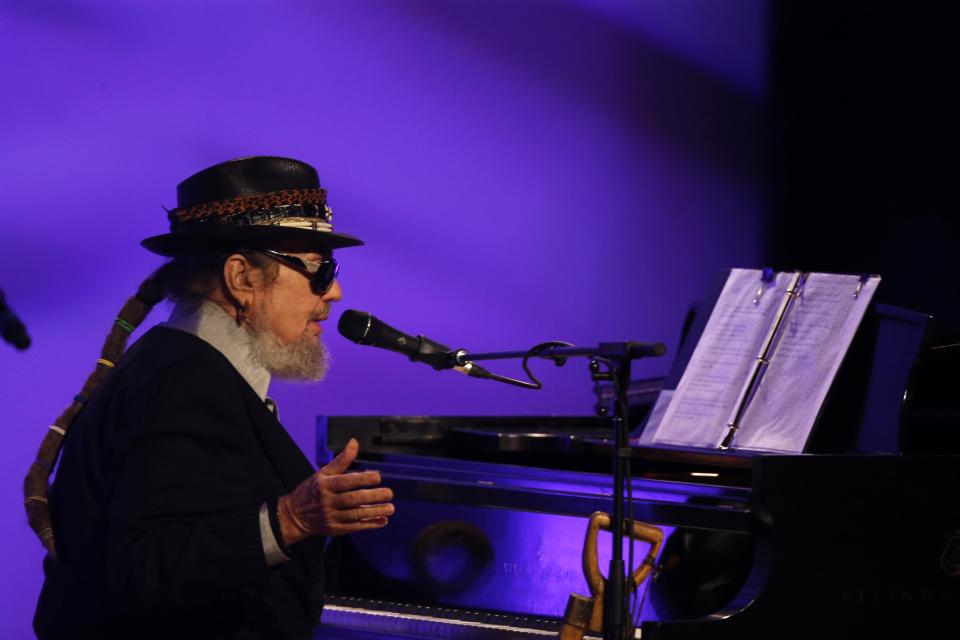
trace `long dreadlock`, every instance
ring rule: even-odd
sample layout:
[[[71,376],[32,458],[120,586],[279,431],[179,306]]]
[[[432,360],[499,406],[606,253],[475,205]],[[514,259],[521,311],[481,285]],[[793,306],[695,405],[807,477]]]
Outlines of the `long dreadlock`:
[[[244,255],[254,267],[264,271],[268,283],[276,277],[278,269],[273,262],[250,250],[236,250],[228,253],[177,258],[163,265],[141,283],[136,294],[127,300],[121,309],[105,340],[95,368],[71,403],[50,427],[42,440],[39,450],[24,479],[25,506],[29,524],[52,559],[56,559],[56,549],[49,504],[50,477],[56,464],[65,435],[88,399],[124,353],[129,337],[157,304],[166,298],[196,301],[207,297],[222,279],[222,268],[227,256],[238,254]]]
[[[95,368],[71,403],[49,429],[42,440],[39,450],[24,480],[25,503],[29,524],[51,557],[56,558],[55,544],[48,501],[49,477],[56,463],[64,436],[90,395],[112,368],[124,351],[130,335],[156,305],[165,297],[163,281],[168,265],[163,265],[139,285],[137,293],[126,301],[115,320],[106,338]]]

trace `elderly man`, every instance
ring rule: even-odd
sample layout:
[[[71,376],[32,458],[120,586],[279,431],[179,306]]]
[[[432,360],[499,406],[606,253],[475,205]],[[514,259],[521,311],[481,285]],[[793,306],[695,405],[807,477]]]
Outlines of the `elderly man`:
[[[303,638],[311,636],[322,608],[324,537],[383,527],[393,512],[392,495],[375,472],[346,473],[358,450],[354,440],[332,463],[316,472],[277,420],[275,406],[266,395],[271,378],[319,381],[328,364],[319,325],[342,294],[332,249],[363,244],[355,238],[333,232],[330,210],[314,169],[300,161],[271,157],[252,157],[219,164],[193,175],[178,186],[178,207],[170,212],[171,232],[142,242],[147,249],[174,258],[149,279],[121,313],[88,385],[50,432],[26,482],[29,518],[49,551],[44,563],[46,579],[33,623],[39,638]],[[165,296],[177,302],[169,321],[151,329],[121,357],[109,357],[149,308]],[[46,478],[54,462],[63,437],[57,480],[46,496]]]

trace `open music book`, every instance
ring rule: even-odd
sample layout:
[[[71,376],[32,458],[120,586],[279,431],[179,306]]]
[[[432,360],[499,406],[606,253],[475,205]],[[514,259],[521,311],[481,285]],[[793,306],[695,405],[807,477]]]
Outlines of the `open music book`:
[[[641,437],[641,443],[772,452],[802,452],[829,390],[879,282],[880,277],[798,272],[766,272],[748,269],[732,269],[675,391],[661,393]]]

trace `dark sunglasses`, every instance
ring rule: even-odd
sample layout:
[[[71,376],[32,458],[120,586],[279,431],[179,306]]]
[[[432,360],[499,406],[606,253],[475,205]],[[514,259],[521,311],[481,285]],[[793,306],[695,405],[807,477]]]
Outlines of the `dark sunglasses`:
[[[326,258],[321,262],[313,262],[291,255],[270,250],[261,250],[267,255],[302,272],[309,279],[311,291],[315,294],[321,296],[327,293],[339,275],[339,265],[333,257]]]

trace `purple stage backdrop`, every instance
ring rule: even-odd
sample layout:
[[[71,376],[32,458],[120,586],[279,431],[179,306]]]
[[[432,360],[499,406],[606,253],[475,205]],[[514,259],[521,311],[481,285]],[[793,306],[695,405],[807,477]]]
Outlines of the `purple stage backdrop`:
[[[247,1],[165,2],[0,0],[2,78],[0,176],[4,198],[0,242],[0,287],[29,328],[35,344],[23,354],[0,344],[2,411],[2,546],[6,551],[0,598],[0,638],[31,638],[30,621],[41,580],[41,548],[26,525],[19,483],[46,428],[83,384],[119,305],[161,260],[138,247],[139,239],[166,230],[162,206],[174,206],[176,183],[194,171],[222,160],[253,154],[291,155],[317,165],[341,231],[359,235],[368,246],[341,252],[344,297],[324,331],[336,362],[327,381],[319,386],[274,385],[283,421],[312,458],[316,414],[587,414],[593,405],[586,363],[534,364],[546,388],[533,392],[437,372],[392,354],[353,345],[336,335],[334,322],[343,308],[367,309],[398,328],[476,351],[520,349],[551,338],[588,346],[602,340],[661,340],[675,348],[684,310],[704,290],[716,269],[757,265],[761,251],[761,141],[766,25],[764,0]],[[637,364],[635,377],[663,374],[669,359]],[[498,363],[497,372],[519,374],[519,366]],[[165,319],[168,308],[159,308],[148,323]]]

